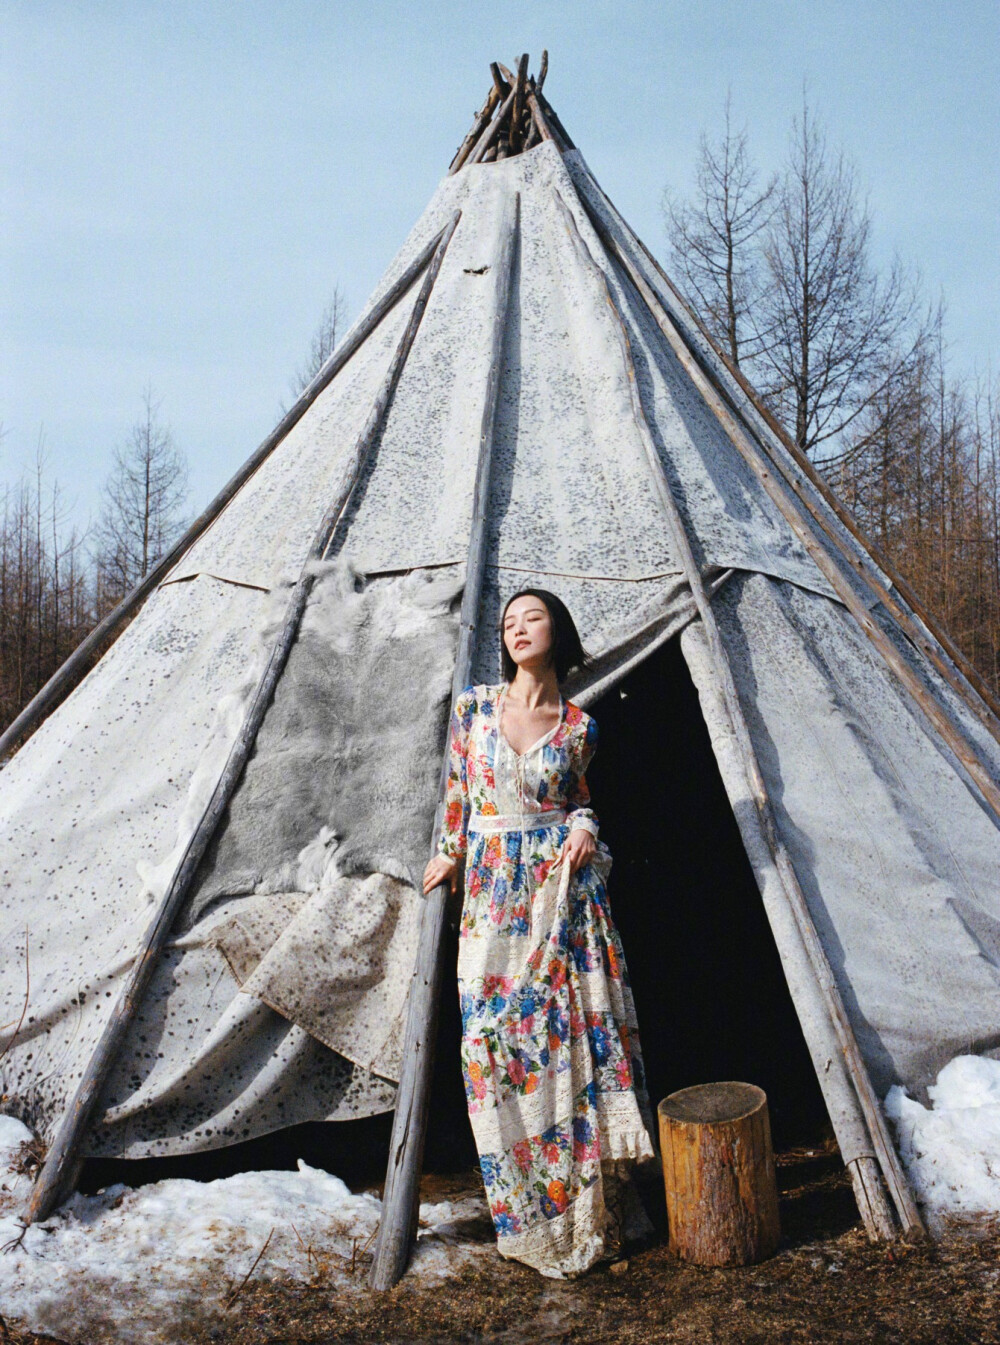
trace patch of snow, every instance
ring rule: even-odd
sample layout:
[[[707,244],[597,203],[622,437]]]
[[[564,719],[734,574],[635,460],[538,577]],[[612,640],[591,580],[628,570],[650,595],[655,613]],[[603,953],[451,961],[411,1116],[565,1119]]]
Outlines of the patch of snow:
[[[24,1124],[15,1118],[0,1114],[0,1167],[5,1173],[14,1158],[21,1144],[33,1139],[33,1134]]]
[[[171,1179],[136,1189],[117,1184],[93,1196],[74,1195],[51,1219],[28,1229],[19,1248],[0,1255],[0,1316],[36,1331],[96,1345],[171,1345],[188,1337],[194,1323],[203,1328],[231,1321],[239,1309],[235,1294],[265,1247],[250,1281],[322,1284],[345,1298],[368,1296],[367,1268],[382,1205],[374,1194],[352,1194],[342,1180],[299,1162],[298,1171],[249,1172],[210,1182]],[[494,1254],[492,1243],[472,1240],[462,1232],[488,1216],[484,1199],[470,1198],[421,1205],[418,1243],[405,1284],[420,1288],[447,1279],[473,1260]],[[33,1136],[18,1120],[0,1115],[0,1245],[17,1238],[30,1178],[15,1171],[21,1144]]]
[[[897,1085],[890,1089],[885,1102],[886,1113],[895,1124],[901,1155],[916,1195],[934,1232],[960,1224],[994,1224],[1000,1216],[1000,1061],[965,1054],[950,1061],[939,1073],[935,1084],[927,1089],[933,1107],[926,1108]]]

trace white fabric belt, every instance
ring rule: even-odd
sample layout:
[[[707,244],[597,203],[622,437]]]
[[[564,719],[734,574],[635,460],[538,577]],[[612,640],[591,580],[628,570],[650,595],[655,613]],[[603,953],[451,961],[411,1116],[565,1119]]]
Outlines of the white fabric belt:
[[[510,831],[520,831],[527,832],[561,824],[567,819],[567,812],[562,809],[551,809],[518,815],[497,815],[471,814],[468,823],[468,831],[483,834],[492,834]]]

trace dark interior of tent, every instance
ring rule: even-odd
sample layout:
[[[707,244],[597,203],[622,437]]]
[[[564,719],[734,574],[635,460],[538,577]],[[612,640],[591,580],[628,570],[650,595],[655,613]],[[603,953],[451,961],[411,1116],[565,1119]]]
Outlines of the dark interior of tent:
[[[590,708],[600,727],[600,747],[588,775],[602,834],[615,859],[608,889],[632,980],[652,1106],[673,1090],[708,1081],[741,1080],[758,1084],[767,1092],[775,1149],[818,1143],[832,1133],[756,884],[717,769],[695,690],[676,638],[654,653]],[[91,1192],[118,1180],[132,1185],[178,1175],[208,1180],[246,1170],[294,1167],[298,1158],[340,1176],[355,1190],[373,1186],[384,1178],[392,1116],[384,1115],[357,1121],[301,1125],[225,1149],[176,1158],[132,1161],[93,1159],[86,1162],[79,1188]],[[454,1174],[475,1166],[476,1153],[467,1116],[459,1063],[460,1017],[449,973],[457,954],[456,936],[448,935],[431,1109],[424,1159],[425,1171]]]

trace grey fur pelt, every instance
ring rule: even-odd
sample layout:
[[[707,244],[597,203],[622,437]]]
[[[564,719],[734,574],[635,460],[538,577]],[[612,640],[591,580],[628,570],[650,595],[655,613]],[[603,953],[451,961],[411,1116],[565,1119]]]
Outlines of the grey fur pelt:
[[[245,989],[357,1063],[397,1078],[399,1024],[415,951],[420,902],[419,883],[430,845],[457,643],[457,603],[463,582],[455,567],[366,582],[344,559],[318,568],[318,576],[299,634],[248,766],[201,873],[186,921],[210,923],[213,904],[224,903],[225,917],[211,935]]]

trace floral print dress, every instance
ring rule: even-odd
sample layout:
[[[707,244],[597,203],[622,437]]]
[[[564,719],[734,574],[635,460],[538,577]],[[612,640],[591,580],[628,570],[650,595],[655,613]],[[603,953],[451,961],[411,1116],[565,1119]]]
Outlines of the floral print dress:
[[[560,722],[522,755],[515,753],[501,731],[506,686],[470,686],[458,699],[451,720],[449,775],[440,853],[465,862],[465,892],[459,941],[458,978],[463,1026],[462,1063],[470,1116],[500,1252],[555,1277],[584,1271],[604,1254],[607,1223],[603,1179],[624,1161],[653,1157],[651,1126],[633,1001],[619,937],[611,919],[606,888],[612,857],[601,842],[592,861],[571,877],[568,865],[555,862],[571,829],[598,830],[584,774],[597,742],[597,723],[572,703],[562,701]]]

